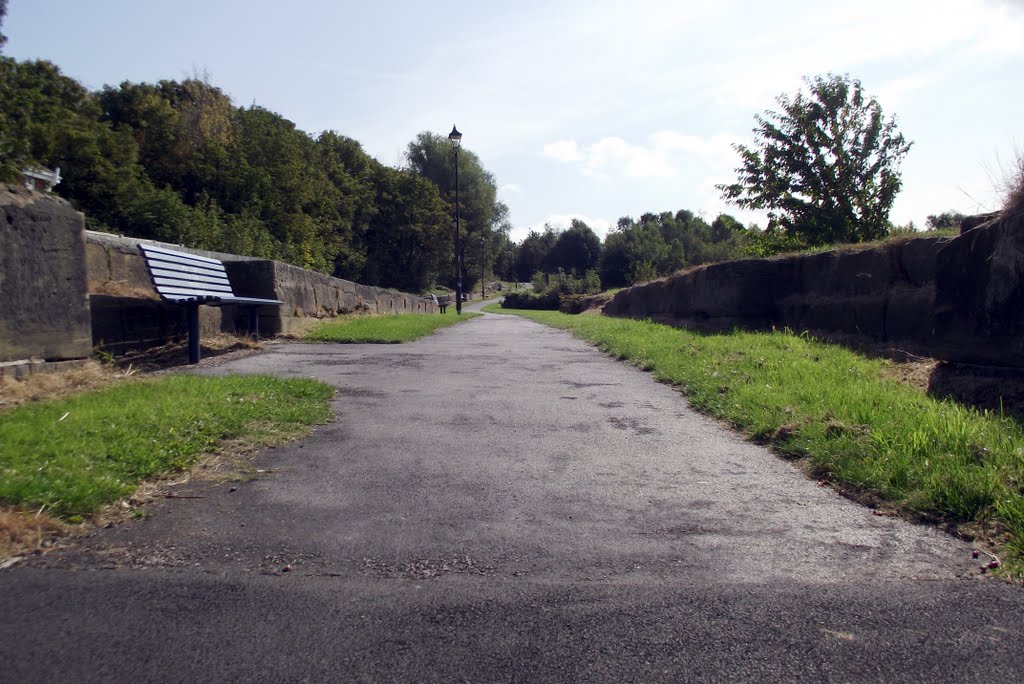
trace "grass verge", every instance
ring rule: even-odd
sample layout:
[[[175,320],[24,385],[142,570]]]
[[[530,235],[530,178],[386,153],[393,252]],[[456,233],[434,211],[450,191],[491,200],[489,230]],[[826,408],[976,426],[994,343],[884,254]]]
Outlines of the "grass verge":
[[[224,440],[242,439],[251,444],[268,445],[285,441],[304,434],[311,425],[328,421],[330,415],[329,402],[334,389],[318,381],[252,376],[205,377],[190,375],[171,375],[160,378],[131,380],[100,390],[57,400],[28,404],[0,413],[0,503],[22,509],[43,510],[73,523],[132,492],[143,479],[187,468],[203,454],[215,451]]]
[[[966,536],[995,541],[996,562],[1014,576],[1024,575],[1024,431],[1018,423],[1003,416],[928,397],[924,392],[891,378],[890,362],[866,358],[843,348],[787,332],[704,335],[648,322],[597,316],[572,316],[556,312],[502,310],[570,331],[608,353],[653,373],[656,379],[678,386],[696,409],[731,423],[749,436],[809,465],[815,475],[864,500],[951,526]]]
[[[305,341],[316,341],[342,343],[400,343],[414,341],[432,333],[439,329],[481,315],[467,312],[461,315],[411,314],[367,315],[341,317],[324,322],[306,333],[304,337]]]

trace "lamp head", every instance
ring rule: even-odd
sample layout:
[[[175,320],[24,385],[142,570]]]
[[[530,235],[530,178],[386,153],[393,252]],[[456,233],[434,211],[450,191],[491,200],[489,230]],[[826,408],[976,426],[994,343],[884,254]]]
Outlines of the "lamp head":
[[[452,130],[449,135],[448,139],[453,149],[458,149],[461,143],[462,135],[457,129],[454,124]]]

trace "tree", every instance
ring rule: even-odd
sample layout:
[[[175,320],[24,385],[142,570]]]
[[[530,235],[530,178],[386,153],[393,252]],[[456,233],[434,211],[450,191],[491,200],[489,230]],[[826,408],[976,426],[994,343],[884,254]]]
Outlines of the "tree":
[[[520,245],[517,253],[514,270],[518,281],[529,281],[536,272],[543,270],[545,261],[558,238],[557,234],[551,226],[545,225],[543,232],[531,231]]]
[[[937,215],[929,215],[926,219],[926,224],[929,230],[942,230],[959,229],[962,221],[967,217],[963,214],[955,211],[948,211]]]
[[[875,99],[866,99],[860,80],[830,74],[826,77],[804,78],[809,93],[798,92],[794,99],[782,93],[776,100],[781,111],[767,111],[764,116],[756,116],[755,146],[733,145],[741,157],[737,183],[717,186],[725,199],[745,209],[769,210],[769,227],[780,226],[787,235],[811,244],[867,241],[883,237],[887,231],[889,211],[901,186],[899,166],[912,144],[898,131],[894,119],[884,120],[881,107]]]
[[[0,28],[2,28],[4,19],[6,15],[7,7],[7,0],[0,0]],[[2,48],[7,40],[6,36],[0,31],[0,48]]]
[[[587,224],[577,219],[572,219],[570,227],[559,234],[554,244],[543,261],[544,271],[551,273],[561,269],[578,277],[583,277],[587,271],[596,267],[599,261],[601,245],[599,238]]]
[[[493,175],[483,167],[477,155],[463,147],[459,151],[459,180],[460,228],[462,235],[464,283],[468,289],[479,275],[481,254],[480,239],[484,239],[483,257],[485,262],[496,253],[495,231],[508,217],[508,207],[497,200],[497,188]],[[453,216],[456,192],[455,181],[454,155],[447,137],[423,131],[408,145],[406,158],[412,171],[432,182],[449,205]]]

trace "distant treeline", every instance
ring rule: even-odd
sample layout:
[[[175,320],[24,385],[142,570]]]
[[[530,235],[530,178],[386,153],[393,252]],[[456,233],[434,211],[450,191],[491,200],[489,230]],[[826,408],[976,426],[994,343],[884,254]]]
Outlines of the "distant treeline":
[[[17,61],[0,56],[0,180],[12,180],[25,166],[60,167],[63,179],[54,190],[86,214],[88,227],[195,247],[277,259],[363,283],[416,291],[453,278],[452,182],[440,176],[453,173],[451,149],[444,138],[425,133],[409,144],[409,169],[396,169],[377,162],[354,140],[329,130],[313,138],[279,115],[257,106],[237,108],[221,90],[201,78],[146,84],[125,83],[93,93],[46,61]],[[467,249],[467,280],[471,283],[482,255],[490,264],[501,250],[509,251],[507,210],[497,201],[494,180],[469,150],[460,152],[464,232],[472,248]]]
[[[20,61],[0,56],[0,180],[13,180],[26,166],[61,167],[62,181],[54,190],[84,212],[91,228],[201,248],[276,259],[362,283],[418,292],[437,285],[453,285],[454,156],[445,136],[424,132],[409,143],[404,168],[385,166],[368,155],[357,141],[330,130],[311,136],[280,115],[257,106],[239,107],[204,77],[150,84],[124,83],[92,92],[47,61]],[[652,279],[692,265],[746,256],[764,256],[805,247],[781,231],[746,227],[724,213],[709,222],[687,210],[622,218],[603,241],[578,219],[564,232],[549,228],[532,232],[519,246],[511,242],[508,208],[497,200],[496,181],[470,149],[459,151],[460,204],[465,288],[471,289],[480,276],[529,281],[536,273],[565,273],[609,289]],[[929,217],[929,228],[954,221],[957,215]]]
[[[710,223],[688,210],[643,214],[638,221],[628,217],[621,217],[602,243],[590,227],[576,219],[566,231],[558,232],[548,227],[542,232],[534,231],[519,245],[514,266],[515,273],[520,280],[528,280],[537,272],[552,274],[560,272],[582,278],[592,271],[598,275],[603,289],[621,287],[663,276],[690,266],[750,256],[762,256],[799,248],[798,244],[779,233],[760,231],[755,226],[749,229],[729,215],[721,214]]]

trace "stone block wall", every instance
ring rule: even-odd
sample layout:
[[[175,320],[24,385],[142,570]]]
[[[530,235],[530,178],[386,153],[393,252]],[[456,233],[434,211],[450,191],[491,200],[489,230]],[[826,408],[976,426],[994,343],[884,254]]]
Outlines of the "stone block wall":
[[[88,357],[91,352],[90,315],[85,262],[84,217],[65,201],[54,196],[31,192],[17,185],[0,185],[0,363],[15,364],[29,360],[58,361]]]
[[[186,248],[180,246],[148,241],[168,248],[223,260],[235,295],[282,300],[281,307],[260,307],[260,334],[300,332],[308,318],[322,318],[358,311],[382,313],[433,313],[435,309],[432,303],[419,296],[357,284],[271,260]],[[155,291],[138,246],[140,240],[91,231],[86,231],[86,255],[88,266],[88,285],[93,313],[93,341],[116,353],[127,348],[144,348],[188,337],[183,307],[162,303]],[[244,307],[226,306],[200,306],[200,334],[247,332],[248,314]]]
[[[1024,367],[1024,216],[994,219],[970,229],[949,243],[938,253],[935,307],[935,336],[940,356],[973,363]]]
[[[750,259],[706,265],[657,281],[618,292],[603,310],[610,315],[652,319],[706,329],[789,327],[794,329],[863,336],[876,341],[910,341],[922,344],[931,342],[934,322],[936,255],[950,240],[943,238],[917,238],[861,249],[849,249],[772,259]]]

